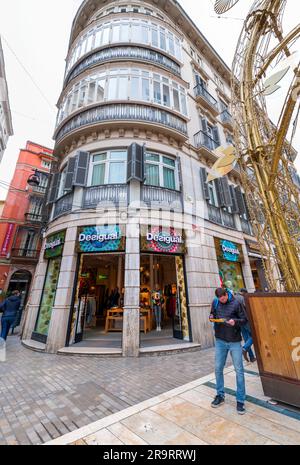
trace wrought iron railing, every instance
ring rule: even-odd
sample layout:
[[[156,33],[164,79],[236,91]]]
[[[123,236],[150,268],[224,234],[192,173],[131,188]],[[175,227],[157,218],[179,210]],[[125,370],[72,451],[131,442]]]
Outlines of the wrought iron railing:
[[[216,207],[212,205],[208,205],[208,212],[209,220],[213,222],[229,228],[236,229],[236,226],[234,217],[231,213],[227,212],[220,208]]]
[[[73,197],[73,193],[70,193],[65,195],[56,201],[54,210],[53,219],[54,219],[63,214],[72,211]]]
[[[12,251],[11,256],[14,258],[21,258],[38,259],[39,251],[40,250],[34,249],[26,249],[22,248],[24,249],[12,249]]]
[[[221,114],[220,116],[223,123],[227,123],[233,125],[233,121],[232,116],[229,112],[228,110],[224,110]]]
[[[75,116],[63,126],[56,135],[56,140],[58,141],[71,132],[79,128],[107,121],[122,121],[126,120],[131,121],[143,121],[162,125],[168,128],[173,129],[179,132],[187,138],[187,125],[186,121],[175,115],[167,111],[149,106],[134,104],[106,104],[98,107],[87,110]]]
[[[141,199],[143,203],[150,207],[155,207],[166,208],[171,210],[182,211],[183,209],[183,199],[182,192],[177,191],[173,190],[154,186],[150,186],[144,185],[141,191]]]
[[[67,76],[65,84],[67,85],[70,81],[89,68],[105,62],[110,62],[114,60],[126,60],[131,59],[149,62],[164,67],[176,75],[181,77],[181,70],[179,65],[169,58],[158,52],[153,50],[134,46],[120,46],[118,47],[110,47],[99,51],[83,59]]]
[[[41,215],[28,212],[28,213],[25,214],[26,221],[29,222],[36,222],[40,223],[44,221],[45,221],[45,217]]]
[[[114,185],[106,185],[94,187],[89,187],[85,189],[84,193],[83,204],[83,208],[96,208],[97,206],[101,207],[107,205],[113,205],[117,206],[124,205],[128,205],[128,184],[116,184]]]
[[[194,139],[195,147],[199,148],[201,147],[205,147],[210,150],[212,151],[218,148],[219,144],[209,135],[203,131],[201,130],[196,134],[194,135]]]
[[[199,96],[205,99],[210,105],[212,107],[216,110],[218,110],[218,103],[216,99],[209,93],[205,87],[200,84],[198,84],[194,89],[196,98],[197,97],[200,97]]]

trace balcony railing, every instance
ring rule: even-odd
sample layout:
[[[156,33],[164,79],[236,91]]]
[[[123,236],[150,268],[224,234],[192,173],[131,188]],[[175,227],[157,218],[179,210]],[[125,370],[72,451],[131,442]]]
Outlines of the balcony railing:
[[[83,201],[83,208],[96,208],[97,206],[101,207],[110,205],[119,206],[128,206],[128,185],[118,184],[116,185],[107,185],[95,187],[90,187],[85,189]]]
[[[140,47],[130,46],[122,46],[118,47],[110,47],[95,53],[82,60],[81,63],[75,67],[67,77],[66,81],[66,85],[73,79],[86,70],[97,65],[102,64],[105,62],[110,62],[114,60],[136,60],[149,62],[164,67],[176,75],[181,76],[180,66],[172,60],[165,56],[163,54],[153,50]]]
[[[203,131],[202,130],[198,132],[198,133],[194,135],[194,139],[195,147],[200,148],[200,147],[204,147],[211,151],[216,150],[219,146],[219,144],[209,135]]]
[[[176,131],[182,134],[186,140],[187,136],[187,125],[184,119],[174,115],[170,112],[149,106],[134,104],[107,104],[85,111],[74,117],[61,128],[56,135],[56,141],[60,140],[69,133],[84,126],[89,126],[98,123],[109,121],[135,121],[148,122],[152,124],[158,124]]]
[[[216,99],[205,89],[205,87],[200,84],[199,84],[194,88],[195,96],[198,97],[202,97],[211,107],[213,109],[217,112],[219,111],[218,108],[218,103]]]
[[[144,185],[142,186],[141,197],[142,202],[151,207],[159,208],[177,211],[183,211],[183,200],[182,193],[180,192],[164,188],[157,187]]]
[[[220,115],[222,123],[225,124],[232,126],[233,126],[233,120],[232,116],[229,112],[228,110],[224,110]]]
[[[252,235],[253,235],[252,229],[250,224],[249,221],[242,218],[240,219],[241,223],[242,230],[245,234]]]
[[[41,186],[34,186],[32,189],[33,192],[36,193],[45,194],[47,189],[47,187]]]
[[[236,226],[234,217],[231,213],[227,212],[220,208],[216,207],[212,205],[208,205],[208,208],[209,220],[220,225],[234,229],[236,229]]]
[[[12,258],[17,258],[34,259],[38,259],[39,254],[39,250],[33,249],[12,249],[12,253],[11,254]]]
[[[32,213],[26,213],[25,216],[27,222],[39,223],[43,223],[41,222],[45,221],[45,217],[44,216]]]
[[[58,200],[56,201],[54,211],[53,219],[65,213],[72,211],[73,197],[73,193],[70,193],[65,195]]]

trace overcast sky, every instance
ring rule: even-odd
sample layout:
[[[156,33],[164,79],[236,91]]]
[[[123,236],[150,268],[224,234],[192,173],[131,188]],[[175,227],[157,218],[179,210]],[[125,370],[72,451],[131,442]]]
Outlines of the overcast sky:
[[[0,180],[9,183],[12,177],[20,148],[24,148],[27,139],[52,148],[54,144],[52,139],[57,111],[56,104],[62,87],[69,37],[73,18],[82,0],[54,0],[50,2],[45,0],[0,0],[0,31],[2,38],[14,132],[14,136],[10,138],[9,144],[0,167]],[[181,4],[202,32],[214,47],[226,63],[231,66],[237,42],[243,25],[242,18],[244,18],[251,4],[251,0],[243,0],[221,19],[217,18],[213,9],[214,0],[180,0]],[[286,26],[289,31],[299,20],[300,5],[298,0],[290,0],[286,18]],[[271,104],[272,119],[276,121],[276,103],[279,98],[279,94],[270,98]],[[0,187],[0,199],[5,198],[7,190]],[[39,90],[26,73],[25,69],[30,73]],[[297,160],[297,166],[300,171],[300,155]],[[300,151],[300,143],[297,139],[296,146]]]

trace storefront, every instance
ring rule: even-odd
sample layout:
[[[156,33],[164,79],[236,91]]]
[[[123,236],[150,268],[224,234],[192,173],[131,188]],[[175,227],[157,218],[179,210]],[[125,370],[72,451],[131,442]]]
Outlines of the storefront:
[[[46,275],[45,279],[36,322],[34,331],[32,335],[32,339],[41,342],[46,343],[49,329],[53,306],[54,306],[55,299],[60,271],[63,252],[66,233],[65,229],[48,237],[45,245],[44,254],[44,259],[48,260]]]
[[[263,264],[263,259],[261,254],[259,245],[257,242],[246,240],[246,243],[251,270],[252,275],[254,282],[255,290],[261,292],[269,288],[268,282],[267,281]]]
[[[184,256],[186,251],[184,234],[182,230],[176,230],[172,228],[162,229],[163,228],[142,226],[141,231],[141,275],[140,302],[141,310],[149,312],[150,323],[149,330],[155,332],[157,328],[157,323],[153,306],[153,295],[156,289],[160,289],[163,299],[161,324],[162,336],[170,336],[174,338],[187,341],[191,341],[191,333],[188,309],[187,289],[186,282]],[[141,344],[142,346],[146,336],[141,334]]]
[[[106,324],[109,309],[116,308],[122,308],[124,297],[125,242],[125,229],[117,224],[109,226],[90,226],[78,228],[76,248],[78,255],[78,264],[74,288],[74,292],[67,339],[69,345],[79,343],[84,340],[97,343],[97,338],[101,339],[107,332]],[[121,342],[122,323],[113,328],[119,335],[119,346]]]
[[[220,285],[229,287],[236,292],[245,287],[242,268],[244,261],[244,257],[242,247],[240,244],[237,244],[230,241],[217,238],[214,238],[217,255],[217,259],[218,263],[220,279]]]

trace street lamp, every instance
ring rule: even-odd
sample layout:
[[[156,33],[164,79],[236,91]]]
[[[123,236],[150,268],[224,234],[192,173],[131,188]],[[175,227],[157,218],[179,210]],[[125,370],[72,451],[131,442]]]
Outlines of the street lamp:
[[[30,176],[27,181],[27,184],[33,187],[38,187],[40,184],[40,178],[36,170],[34,173],[35,174],[30,175]]]

